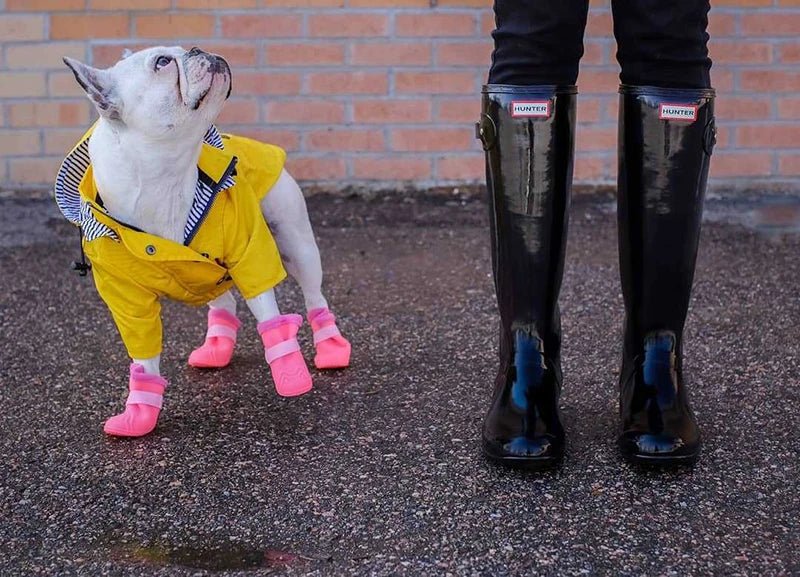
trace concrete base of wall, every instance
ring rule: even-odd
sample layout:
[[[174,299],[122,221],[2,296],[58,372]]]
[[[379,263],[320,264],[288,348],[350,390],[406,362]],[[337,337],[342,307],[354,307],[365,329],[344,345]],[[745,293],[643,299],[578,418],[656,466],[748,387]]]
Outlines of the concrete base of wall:
[[[481,197],[485,194],[484,184],[475,182],[463,183],[431,184],[370,182],[341,185],[334,183],[319,184],[315,182],[306,183],[300,182],[307,197],[325,194],[343,197],[358,197],[369,198],[380,196],[448,196],[472,198]],[[707,196],[711,198],[750,198],[782,196],[800,197],[800,184],[791,181],[781,182],[771,181],[767,182],[730,180],[732,181],[716,181],[709,184]],[[22,185],[0,188],[0,198],[44,198],[53,195],[50,187]],[[573,194],[577,196],[614,196],[616,185],[612,182],[581,182],[574,185]]]

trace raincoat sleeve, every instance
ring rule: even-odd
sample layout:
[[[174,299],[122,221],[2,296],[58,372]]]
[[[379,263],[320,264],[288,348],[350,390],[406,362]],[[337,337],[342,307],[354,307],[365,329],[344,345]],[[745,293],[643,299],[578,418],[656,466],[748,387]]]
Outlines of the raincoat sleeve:
[[[239,189],[231,193],[232,201],[226,205],[223,221],[225,261],[228,271],[239,291],[245,299],[249,299],[273,288],[284,279],[286,275],[276,243],[266,224],[257,199],[250,189],[236,187]]]
[[[114,274],[100,263],[92,262],[92,270],[95,284],[99,294],[107,305],[110,311],[130,357],[136,359],[149,359],[162,353],[162,333],[161,308],[157,294],[141,286],[129,278]]]

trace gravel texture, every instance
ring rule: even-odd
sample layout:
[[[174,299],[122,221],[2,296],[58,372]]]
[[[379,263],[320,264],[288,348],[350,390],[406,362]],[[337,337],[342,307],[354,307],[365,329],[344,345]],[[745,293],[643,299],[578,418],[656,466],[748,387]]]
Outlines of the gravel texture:
[[[315,391],[299,399],[281,399],[274,393],[253,321],[240,310],[246,323],[231,367],[206,373],[186,366],[187,355],[204,337],[205,311],[173,303],[165,305],[165,353],[162,367],[171,383],[157,430],[145,439],[116,441],[102,435],[102,422],[124,406],[128,361],[111,319],[90,281],[69,271],[69,262],[77,257],[77,233],[59,218],[49,200],[0,198],[0,408],[0,575],[16,575],[448,575],[800,575],[800,428],[800,316],[798,312],[800,209],[790,199],[769,203],[711,203],[704,231],[686,339],[685,370],[705,443],[702,457],[695,469],[661,473],[628,467],[616,456],[616,380],[621,351],[622,300],[619,286],[614,215],[608,199],[579,199],[573,207],[562,300],[565,388],[562,400],[569,442],[566,460],[558,471],[538,475],[496,469],[481,459],[478,436],[495,369],[497,319],[490,270],[485,206],[478,200],[453,196],[403,198],[399,195],[364,200],[316,196],[309,203],[323,255],[328,296],[355,351],[351,369],[315,374]],[[300,311],[300,292],[290,282],[278,290],[284,311]],[[312,358],[308,326],[301,336],[307,360]]]

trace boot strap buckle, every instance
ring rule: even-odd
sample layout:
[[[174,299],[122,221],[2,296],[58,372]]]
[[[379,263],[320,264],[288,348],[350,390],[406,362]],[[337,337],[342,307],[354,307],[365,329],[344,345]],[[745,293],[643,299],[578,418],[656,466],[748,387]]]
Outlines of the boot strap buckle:
[[[479,122],[475,124],[476,139],[480,140],[484,151],[490,150],[495,145],[497,131],[496,126],[492,118],[488,114],[483,113]]]

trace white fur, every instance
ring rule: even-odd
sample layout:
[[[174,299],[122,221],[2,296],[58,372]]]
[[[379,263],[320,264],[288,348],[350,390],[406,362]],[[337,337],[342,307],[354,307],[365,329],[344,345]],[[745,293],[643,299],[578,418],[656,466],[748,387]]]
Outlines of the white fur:
[[[168,142],[152,142],[147,138],[128,130],[121,130],[112,123],[101,120],[89,142],[89,152],[93,167],[95,181],[110,214],[121,221],[158,236],[182,243],[185,225],[194,197],[198,175],[197,163],[202,143],[185,147],[170,146]]]
[[[89,149],[96,183],[106,207],[112,216],[149,233],[182,243],[185,223],[193,200],[197,176],[197,164],[204,134],[220,112],[230,87],[230,74],[213,68],[214,62],[204,52],[195,55],[180,48],[158,47],[127,55],[111,69],[98,70],[71,59],[65,59],[101,115],[99,123],[90,140]],[[284,170],[273,188],[261,203],[262,211],[272,231],[288,273],[300,283],[307,310],[329,306],[321,292],[322,274],[319,252],[314,238],[302,192],[293,178]],[[270,290],[245,302],[259,323],[280,315],[274,292]],[[235,314],[236,302],[230,291],[208,304],[213,308],[223,308]],[[159,374],[160,356],[149,359],[133,359],[149,373]],[[171,63],[154,70],[159,57],[173,58]]]

